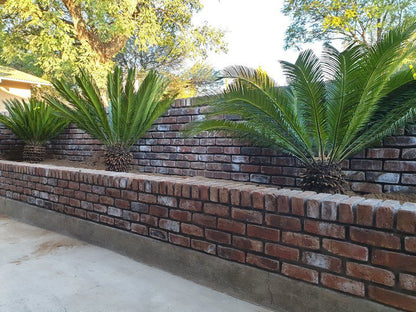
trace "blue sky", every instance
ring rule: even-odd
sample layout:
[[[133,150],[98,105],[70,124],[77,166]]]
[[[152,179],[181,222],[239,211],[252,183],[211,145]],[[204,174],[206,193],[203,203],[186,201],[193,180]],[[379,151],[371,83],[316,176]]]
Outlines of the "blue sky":
[[[200,13],[195,17],[195,22],[199,23],[205,20],[211,25],[223,29],[226,33],[225,39],[228,43],[229,50],[228,54],[210,55],[208,61],[214,68],[221,69],[230,65],[244,65],[256,68],[260,66],[281,84],[285,83],[278,60],[282,60],[294,62],[299,52],[294,50],[285,51],[283,48],[284,42],[284,34],[287,27],[290,23],[290,19],[284,16],[281,12],[283,1],[277,0],[202,0],[204,7]],[[313,45],[305,45],[305,48],[312,48],[320,54],[321,43],[317,43]]]

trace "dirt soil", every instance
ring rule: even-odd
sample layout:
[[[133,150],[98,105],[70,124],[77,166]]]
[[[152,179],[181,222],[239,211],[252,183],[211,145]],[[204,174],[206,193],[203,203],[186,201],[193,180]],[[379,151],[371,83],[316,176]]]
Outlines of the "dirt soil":
[[[83,162],[73,161],[65,159],[47,159],[39,163],[44,164],[48,164],[52,165],[70,167],[92,169],[103,170],[105,169],[104,162],[102,157],[93,157]],[[412,202],[416,203],[416,193],[407,193],[397,192],[393,193],[365,194],[355,192],[351,191],[347,191],[345,195],[354,196],[360,196],[366,198],[371,198],[385,200],[394,200],[402,202],[400,203],[408,202]],[[136,169],[132,169],[130,172],[134,173],[147,174],[151,174],[142,172]],[[160,176],[162,174],[156,174],[152,173],[151,175],[156,175]]]

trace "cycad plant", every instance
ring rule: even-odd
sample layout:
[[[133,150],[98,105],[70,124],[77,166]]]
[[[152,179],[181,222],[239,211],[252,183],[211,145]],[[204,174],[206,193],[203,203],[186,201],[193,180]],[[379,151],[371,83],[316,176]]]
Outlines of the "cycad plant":
[[[278,88],[273,80],[261,70],[254,70],[243,67],[235,67],[225,70],[225,77],[234,80],[221,95],[209,97],[203,102],[210,104],[211,110],[206,119],[189,125],[188,131],[191,136],[204,131],[221,131],[253,142],[260,145],[278,148],[296,157],[306,168],[302,186],[307,190],[334,192],[342,192],[345,181],[341,169],[342,161],[360,151],[378,142],[415,117],[416,113],[416,84],[408,67],[403,70],[403,61],[410,53],[415,52],[414,40],[416,25],[407,28],[391,30],[378,44],[371,47],[353,45],[340,52],[330,45],[325,45],[321,61],[309,50],[301,53],[295,63],[281,62],[289,84],[287,87]],[[224,115],[238,115],[242,120],[220,118]]]
[[[0,121],[20,139],[24,141],[23,157],[24,161],[35,162],[45,160],[46,142],[62,132],[68,124],[66,120],[56,115],[52,108],[41,101],[32,98],[28,101],[15,99],[6,101],[5,105],[8,115],[0,115]]]
[[[106,147],[105,160],[106,170],[113,171],[127,171],[130,165],[133,156],[130,149],[149,129],[154,121],[165,112],[174,100],[174,96],[165,94],[170,81],[154,71],[149,72],[137,88],[136,81],[136,69],[130,69],[125,78],[120,67],[115,67],[114,72],[108,75],[106,97],[102,96],[94,81],[90,75],[83,71],[76,78],[76,88],[72,88],[63,81],[55,81],[53,84],[63,98],[47,97],[49,104],[55,108],[72,122],[76,123],[78,127],[102,142]]]

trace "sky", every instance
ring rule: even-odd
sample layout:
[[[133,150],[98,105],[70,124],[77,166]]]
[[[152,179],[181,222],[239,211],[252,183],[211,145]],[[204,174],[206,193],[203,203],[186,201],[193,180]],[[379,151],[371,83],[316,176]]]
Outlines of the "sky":
[[[287,51],[283,50],[285,29],[290,25],[290,19],[281,13],[283,2],[282,0],[201,0],[204,7],[195,17],[194,22],[198,24],[207,21],[209,25],[217,27],[225,31],[225,39],[228,44],[228,54],[210,54],[208,61],[214,68],[219,69],[232,65],[243,65],[256,68],[260,67],[276,80],[279,85],[285,84],[285,80],[280,67],[279,60],[294,62],[299,52],[293,49]],[[313,48],[319,55],[320,51],[321,43],[317,43],[312,45],[303,45],[307,48]]]

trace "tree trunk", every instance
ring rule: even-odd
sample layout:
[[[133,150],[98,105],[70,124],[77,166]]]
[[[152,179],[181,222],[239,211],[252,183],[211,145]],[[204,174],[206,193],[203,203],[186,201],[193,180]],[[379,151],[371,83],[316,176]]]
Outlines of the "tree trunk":
[[[23,160],[25,161],[34,163],[43,161],[45,159],[46,153],[46,148],[44,145],[36,144],[26,144],[24,145],[23,154]]]
[[[345,176],[342,172],[340,164],[329,164],[326,162],[320,162],[306,167],[306,172],[301,176],[302,180],[300,184],[303,190],[314,191],[319,193],[323,192],[328,193],[344,193],[347,185],[347,181],[345,180]]]
[[[104,64],[112,60],[112,59],[125,45],[129,37],[123,34],[116,35],[107,41],[103,42],[95,32],[88,27],[82,15],[82,9],[80,4],[73,0],[63,0],[63,2],[71,16],[74,27],[78,38],[81,42],[85,42],[89,44],[92,49],[98,54],[100,63]]]
[[[105,166],[107,171],[126,172],[130,169],[130,165],[133,158],[133,154],[127,149],[117,146],[107,147],[105,155]]]

